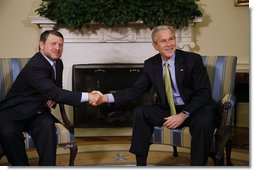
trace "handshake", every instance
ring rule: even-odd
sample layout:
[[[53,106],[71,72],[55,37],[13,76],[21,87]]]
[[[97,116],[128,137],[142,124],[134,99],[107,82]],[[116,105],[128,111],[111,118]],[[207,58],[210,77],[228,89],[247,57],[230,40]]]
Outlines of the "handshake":
[[[95,90],[91,92],[88,94],[88,101],[90,105],[96,106],[101,104],[104,103],[108,102],[108,98],[107,95],[103,95],[100,91],[95,91]]]

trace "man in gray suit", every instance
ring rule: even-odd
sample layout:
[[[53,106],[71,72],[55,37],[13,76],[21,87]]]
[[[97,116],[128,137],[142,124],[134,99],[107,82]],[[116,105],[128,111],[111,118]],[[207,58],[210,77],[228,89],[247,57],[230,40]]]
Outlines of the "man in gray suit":
[[[55,107],[56,103],[62,103],[70,105],[80,105],[85,102],[96,103],[100,96],[95,94],[84,92],[74,92],[62,89],[62,82],[63,64],[60,58],[62,54],[64,41],[63,35],[59,32],[54,30],[49,30],[42,33],[40,37],[39,50],[29,61],[17,77],[11,88],[8,92],[4,100],[0,102],[0,140],[5,154],[10,164],[18,166],[29,165],[25,149],[24,138],[22,132],[27,131],[29,132],[35,144],[40,158],[39,161],[39,165],[48,165],[52,166],[56,165],[56,143],[57,139],[55,131],[55,124],[56,120],[50,112],[50,108]]]

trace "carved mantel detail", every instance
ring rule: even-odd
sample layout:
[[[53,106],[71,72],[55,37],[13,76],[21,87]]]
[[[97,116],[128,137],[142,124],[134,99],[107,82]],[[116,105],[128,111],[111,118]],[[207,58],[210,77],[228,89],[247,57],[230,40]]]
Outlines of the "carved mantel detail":
[[[79,31],[74,31],[62,28],[59,30],[63,33],[65,38],[65,42],[93,43],[103,43],[112,42],[119,43],[123,42],[128,43],[126,42],[134,43],[151,42],[151,30],[143,25],[141,21],[136,23],[129,24],[129,27],[122,26],[111,28],[102,25],[96,24],[91,24],[89,28],[84,28]],[[191,49],[195,47],[195,43],[192,40],[192,28],[194,24],[202,21],[202,18],[197,18],[194,22],[190,24],[188,28],[181,30],[177,30],[176,34],[178,47],[180,49],[191,51]],[[52,29],[56,23],[44,17],[32,16],[28,17],[32,23],[36,24],[40,27],[42,32],[48,29]]]

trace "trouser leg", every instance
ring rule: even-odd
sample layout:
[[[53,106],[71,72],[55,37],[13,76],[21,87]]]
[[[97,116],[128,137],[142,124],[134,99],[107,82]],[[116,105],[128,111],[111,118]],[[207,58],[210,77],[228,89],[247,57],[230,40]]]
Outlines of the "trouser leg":
[[[194,113],[193,114],[190,119],[190,132],[192,137],[191,144],[191,165],[194,166],[202,166],[206,165],[210,152],[211,145],[214,132],[215,128],[215,114],[213,109],[211,106],[207,106],[198,111]]]
[[[4,153],[7,158],[9,163],[13,166],[27,166],[29,165],[25,147],[23,132],[23,122],[9,121],[3,121],[5,122],[0,122],[0,139]]]
[[[165,116],[168,116],[168,111],[164,110],[157,106],[153,105],[154,106],[148,106],[138,107],[134,110],[133,115],[133,123],[132,140],[130,150],[130,152],[136,154],[137,159],[137,163],[138,161],[144,161],[141,163],[145,164],[144,163],[146,164],[146,160],[144,160],[144,158],[146,159],[148,154],[150,143],[151,145],[151,138],[153,133],[154,127],[155,126],[162,125]],[[136,164],[139,165],[138,163]]]
[[[57,140],[55,126],[54,122],[55,122],[54,118],[48,113],[44,113],[37,116],[33,120],[32,124],[29,125],[29,130],[30,132],[38,152],[39,158],[39,165],[44,166],[55,166],[56,164],[56,152]]]

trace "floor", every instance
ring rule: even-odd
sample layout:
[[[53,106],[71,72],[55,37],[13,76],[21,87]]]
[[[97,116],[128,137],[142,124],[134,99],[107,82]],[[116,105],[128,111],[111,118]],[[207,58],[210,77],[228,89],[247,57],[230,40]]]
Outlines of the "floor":
[[[249,128],[238,127],[234,127],[236,128],[233,128],[233,147],[234,149],[248,153],[249,151],[249,141],[250,143],[249,134]]]
[[[131,142],[131,136],[83,136],[81,137],[76,137],[76,141],[78,146],[80,147],[79,151],[85,150],[85,148],[84,147],[88,148],[86,150],[93,150],[94,145],[104,146],[106,144],[107,148],[111,147],[115,147],[116,144],[126,144]],[[236,155],[240,158],[241,158],[241,161],[244,161],[244,165],[240,165],[238,161],[238,165],[235,166],[249,166],[249,160],[250,156],[249,151],[249,130],[250,129],[246,128],[235,127],[234,129],[233,127],[233,142],[232,157]],[[34,151],[36,150],[31,150],[29,154],[29,156],[37,162],[37,163],[33,164],[35,165],[39,164],[36,157],[38,157],[36,152]],[[69,157],[69,155],[67,151],[67,156],[63,161],[59,159],[58,161],[64,162],[62,163],[58,163],[60,167],[64,163],[66,166],[66,161],[68,161]],[[87,163],[87,153],[84,158],[80,153],[77,158],[76,162],[82,161],[85,157]],[[4,156],[4,158],[0,160],[0,165],[6,165],[6,163],[8,163],[6,158]],[[61,149],[60,153],[66,153],[66,149],[58,148]],[[101,156],[97,156],[99,155],[97,154],[94,156],[97,157],[101,160]],[[127,149],[129,148],[129,144],[126,148]],[[104,155],[102,158],[106,158]],[[103,148],[98,148],[101,149],[105,149]],[[91,159],[94,160],[94,158]]]
[[[131,141],[131,136],[93,136],[89,137],[76,137],[77,144],[100,144],[104,143],[105,144],[124,143],[130,143]],[[233,151],[236,151],[245,153],[249,153],[249,128],[239,127],[234,127],[233,130]]]

